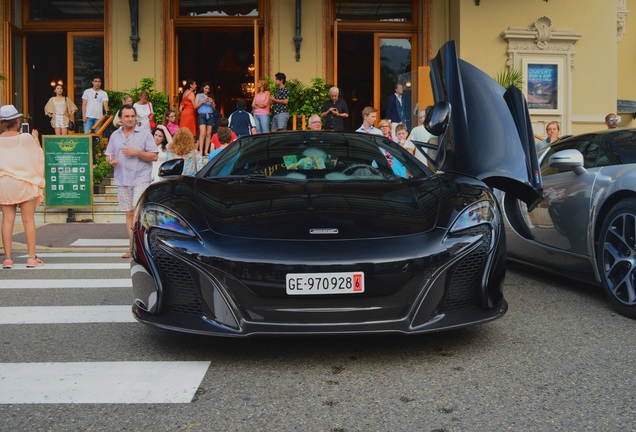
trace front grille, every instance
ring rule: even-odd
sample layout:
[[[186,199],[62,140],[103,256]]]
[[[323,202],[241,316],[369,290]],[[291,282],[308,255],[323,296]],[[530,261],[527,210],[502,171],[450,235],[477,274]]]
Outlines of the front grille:
[[[478,304],[479,300],[479,296],[484,267],[491,241],[492,234],[491,229],[487,226],[480,226],[472,230],[471,234],[478,235],[482,233],[483,237],[479,246],[455,266],[447,296],[444,303],[444,310],[450,310],[458,309]]]
[[[162,308],[166,311],[179,313],[196,316],[202,316],[203,312],[198,288],[189,270],[178,260],[171,256],[161,247],[161,243],[159,237],[165,239],[185,239],[189,238],[179,234],[157,229],[152,229],[149,234],[149,246],[151,254],[154,258],[160,275],[163,291],[163,301]]]

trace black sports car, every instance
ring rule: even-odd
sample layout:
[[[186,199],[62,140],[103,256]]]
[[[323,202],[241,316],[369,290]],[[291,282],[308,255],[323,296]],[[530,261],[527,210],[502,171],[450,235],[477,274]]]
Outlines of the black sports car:
[[[281,132],[244,137],[231,144],[194,177],[180,176],[183,161],[171,160],[161,166],[165,181],[151,185],[140,199],[135,213],[133,258],[131,269],[135,298],[133,313],[139,321],[159,327],[188,332],[230,336],[262,334],[304,334],[388,332],[421,333],[485,323],[503,315],[508,308],[501,291],[505,274],[506,245],[500,210],[491,188],[496,187],[530,203],[540,196],[533,136],[524,99],[517,89],[505,90],[484,73],[457,58],[453,42],[445,46],[431,64],[436,105],[427,118],[426,128],[439,138],[434,172],[400,146],[379,136],[356,133],[322,132]]]

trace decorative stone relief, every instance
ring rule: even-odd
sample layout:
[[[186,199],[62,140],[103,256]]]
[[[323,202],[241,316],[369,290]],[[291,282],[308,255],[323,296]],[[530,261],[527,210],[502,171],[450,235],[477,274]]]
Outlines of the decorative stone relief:
[[[521,70],[527,83],[528,65],[543,65],[556,67],[557,72],[555,78],[558,89],[556,93],[558,99],[554,108],[532,108],[529,105],[533,128],[536,134],[543,136],[546,124],[550,121],[558,121],[561,125],[562,134],[569,134],[572,98],[571,83],[571,75],[574,64],[574,45],[583,35],[568,29],[555,28],[552,19],[547,16],[539,16],[532,25],[525,27],[510,27],[502,33],[502,38],[506,40],[508,44],[506,65],[510,68]],[[528,84],[525,84],[524,93],[528,99]]]
[[[626,28],[626,19],[629,12],[627,8],[627,0],[617,0],[617,42],[620,42],[623,38],[625,34]]]
[[[567,55],[570,67],[573,67],[573,61],[570,56],[574,53],[574,43],[583,36],[581,33],[577,33],[567,29],[559,29],[553,28],[551,19],[546,16],[541,16],[529,27],[509,27],[501,36],[508,41],[508,56],[507,67],[519,67],[518,58],[519,54],[555,54],[559,53]]]

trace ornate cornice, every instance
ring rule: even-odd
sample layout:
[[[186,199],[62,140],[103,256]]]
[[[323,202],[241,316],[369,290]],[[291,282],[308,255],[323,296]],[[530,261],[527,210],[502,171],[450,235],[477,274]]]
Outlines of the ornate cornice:
[[[512,68],[515,64],[515,58],[516,54],[523,53],[542,54],[547,53],[558,54],[572,54],[574,51],[574,44],[582,37],[581,33],[574,32],[568,29],[558,29],[553,27],[551,19],[547,16],[540,16],[530,27],[510,27],[502,33],[502,37],[508,42],[508,58],[507,65]],[[574,67],[571,62],[570,67]]]

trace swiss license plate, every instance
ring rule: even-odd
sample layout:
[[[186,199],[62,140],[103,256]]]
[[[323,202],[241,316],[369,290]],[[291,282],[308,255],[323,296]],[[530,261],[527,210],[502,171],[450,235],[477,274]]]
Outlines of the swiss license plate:
[[[286,275],[286,293],[289,295],[310,295],[333,294],[341,294],[364,293],[364,272],[335,272],[333,273],[294,273]]]

